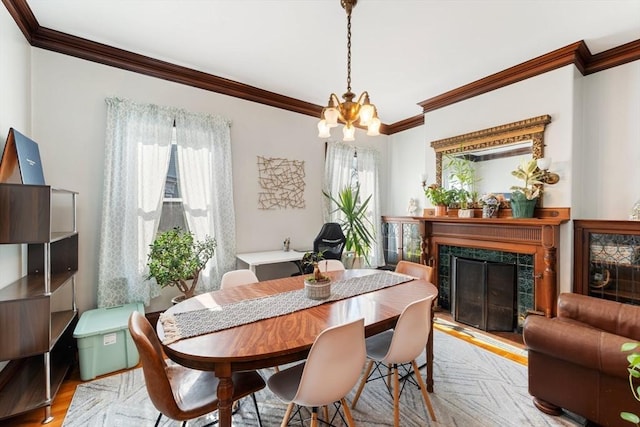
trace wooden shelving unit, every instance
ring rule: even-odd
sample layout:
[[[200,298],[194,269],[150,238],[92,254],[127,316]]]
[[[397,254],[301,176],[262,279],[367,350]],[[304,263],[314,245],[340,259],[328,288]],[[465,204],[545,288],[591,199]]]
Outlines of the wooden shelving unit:
[[[76,274],[78,270],[78,237],[76,223],[77,192],[42,186],[14,184],[0,184],[0,244],[27,244],[27,274],[0,290],[0,361],[10,361],[0,373],[0,420],[39,408],[44,408],[43,424],[52,420],[50,406],[71,365],[75,363],[76,353],[73,331],[78,319],[76,301]],[[61,214],[66,230],[52,231],[52,220],[61,220],[56,216]],[[62,301],[51,301],[59,292],[62,296]],[[64,291],[70,287],[70,296]]]

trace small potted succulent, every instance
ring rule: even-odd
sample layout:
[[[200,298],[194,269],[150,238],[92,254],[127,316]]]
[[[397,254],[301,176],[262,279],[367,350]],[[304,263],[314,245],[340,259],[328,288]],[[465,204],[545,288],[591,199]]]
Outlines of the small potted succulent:
[[[148,279],[154,279],[160,287],[175,286],[184,294],[176,300],[186,299],[194,296],[200,273],[208,261],[213,257],[216,246],[215,239],[208,237],[202,241],[196,241],[192,233],[178,228],[174,228],[159,234],[151,245],[147,263],[149,270]]]

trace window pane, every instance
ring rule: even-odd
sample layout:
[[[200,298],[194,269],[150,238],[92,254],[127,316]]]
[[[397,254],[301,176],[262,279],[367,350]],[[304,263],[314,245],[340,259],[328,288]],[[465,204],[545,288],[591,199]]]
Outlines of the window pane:
[[[177,145],[172,143],[171,148],[171,154],[170,159],[169,166],[166,179],[164,197],[171,199],[178,199],[181,197],[178,183],[177,162]]]
[[[178,227],[184,230],[188,230],[184,214],[184,209],[181,198],[178,179],[177,145],[175,142],[175,129],[174,131],[174,140],[171,146],[170,160],[165,183],[164,197],[158,232],[162,232]]]
[[[179,227],[184,230],[188,230],[184,215],[184,209],[181,201],[164,201],[162,208],[162,212],[159,225],[158,232],[161,232],[169,230],[175,227]]]

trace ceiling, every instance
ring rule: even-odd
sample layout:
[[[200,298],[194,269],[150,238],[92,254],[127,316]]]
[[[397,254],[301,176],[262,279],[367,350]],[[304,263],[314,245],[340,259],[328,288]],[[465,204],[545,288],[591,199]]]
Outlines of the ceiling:
[[[420,102],[583,39],[593,55],[640,38],[640,0],[360,0],[352,13],[352,89],[357,95],[367,89],[383,123],[394,123],[422,113]],[[325,105],[331,92],[341,96],[346,90],[346,14],[338,0],[27,0],[40,26],[235,81],[318,105]]]

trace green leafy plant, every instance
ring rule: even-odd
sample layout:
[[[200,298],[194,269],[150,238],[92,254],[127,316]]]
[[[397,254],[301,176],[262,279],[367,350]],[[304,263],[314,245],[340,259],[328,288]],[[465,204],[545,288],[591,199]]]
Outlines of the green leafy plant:
[[[184,294],[185,298],[189,298],[194,295],[200,273],[208,261],[213,257],[216,246],[215,239],[208,237],[203,241],[195,241],[193,234],[177,227],[159,234],[151,245],[147,263],[149,270],[148,279],[155,279],[160,287],[175,286]],[[192,279],[191,285],[186,281]]]
[[[362,202],[360,202],[360,186],[353,187],[347,186],[340,191],[337,198],[326,192],[322,193],[337,206],[331,213],[341,212],[341,226],[346,239],[345,246],[345,250],[354,252],[355,256],[366,258],[369,252],[372,243],[375,239],[372,234],[371,230],[373,225],[367,216],[368,207],[372,196],[370,195]]]
[[[449,206],[454,200],[456,196],[456,190],[448,190],[436,184],[432,184],[425,189],[425,194],[430,200],[434,205]]]
[[[525,183],[521,186],[512,186],[511,189],[513,191],[512,195],[512,199],[520,200],[523,199],[532,200],[537,198],[541,195],[542,191],[544,172],[538,168],[536,159],[530,159],[532,160],[522,162],[511,174],[518,179],[522,180]]]
[[[463,188],[457,188],[459,189],[454,189],[455,193],[454,199],[453,201],[458,204],[460,209],[468,209],[472,201],[470,192]]]
[[[629,385],[634,398],[638,401],[640,401],[640,386],[635,386],[634,381],[640,379],[640,353],[634,351],[640,347],[640,343],[629,342],[622,345],[621,350],[623,352],[632,352],[626,356],[629,363],[628,369],[629,375]],[[636,426],[640,425],[640,417],[634,413],[626,412],[621,412],[620,415],[622,419],[636,425]]]

